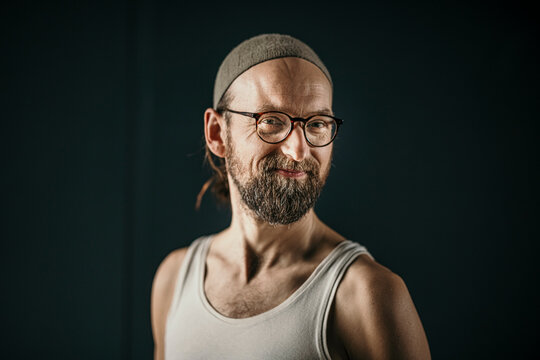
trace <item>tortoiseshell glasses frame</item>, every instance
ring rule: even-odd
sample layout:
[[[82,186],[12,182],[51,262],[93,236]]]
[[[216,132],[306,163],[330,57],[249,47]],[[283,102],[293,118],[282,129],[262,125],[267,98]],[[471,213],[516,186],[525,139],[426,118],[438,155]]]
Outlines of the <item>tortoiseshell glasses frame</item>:
[[[220,113],[226,111],[245,116],[250,117],[256,120],[256,131],[260,139],[265,142],[271,144],[277,144],[287,139],[292,132],[295,122],[300,122],[303,124],[302,129],[303,129],[304,137],[309,144],[314,147],[323,147],[328,145],[333,142],[336,137],[339,128],[342,124],[344,120],[325,114],[317,114],[310,116],[307,118],[293,117],[286,113],[279,111],[268,111],[256,113],[246,112],[233,110],[226,108],[216,109]],[[290,120],[290,125],[287,131],[283,131],[283,134],[280,133],[279,140],[273,141],[264,138],[259,128],[261,119],[266,119],[265,116],[271,114],[280,114],[280,116],[285,116]],[[325,138],[322,143],[316,143],[316,137],[310,140],[310,136],[306,132],[306,126],[308,123],[312,124],[316,124],[319,119],[319,123],[324,120],[329,122],[330,130],[325,131],[330,131],[329,138]]]

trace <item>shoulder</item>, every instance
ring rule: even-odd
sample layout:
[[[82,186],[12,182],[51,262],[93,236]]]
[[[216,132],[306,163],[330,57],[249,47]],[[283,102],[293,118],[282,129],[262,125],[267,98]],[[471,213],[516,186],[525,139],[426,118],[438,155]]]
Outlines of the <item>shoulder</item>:
[[[371,322],[379,323],[381,319],[377,318],[384,313],[393,313],[399,311],[398,306],[404,302],[408,302],[410,298],[408,290],[402,278],[384,266],[375,261],[367,255],[360,255],[350,266],[347,270],[338,288],[335,301],[337,313],[347,313],[350,319],[365,326]]]
[[[335,326],[345,348],[352,358],[373,358],[426,359],[430,358],[427,340],[420,320],[406,285],[401,277],[375,261],[367,255],[360,255],[347,270],[337,290],[335,301]]]
[[[163,344],[166,319],[172,300],[179,270],[186,255],[188,248],[180,248],[169,253],[160,264],[155,274],[152,285],[151,302],[151,318],[155,349],[155,359],[162,359]]]
[[[345,297],[367,303],[366,305],[374,305],[370,300],[379,300],[388,299],[389,295],[400,296],[404,296],[407,291],[405,284],[401,277],[386,267],[378,263],[366,254],[361,254],[347,269],[338,289],[338,296]],[[377,301],[377,304],[381,305],[381,301]]]
[[[174,292],[170,285],[174,284],[181,265],[187,253],[188,247],[174,250],[165,257],[160,264],[155,273],[152,286],[152,295],[165,295],[169,292]]]

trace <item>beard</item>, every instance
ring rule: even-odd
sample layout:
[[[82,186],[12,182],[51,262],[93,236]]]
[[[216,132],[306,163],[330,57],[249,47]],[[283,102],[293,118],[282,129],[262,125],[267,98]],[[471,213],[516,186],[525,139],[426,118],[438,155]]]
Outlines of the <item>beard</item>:
[[[313,158],[298,162],[291,160],[280,154],[277,150],[264,157],[259,164],[257,173],[246,180],[242,180],[242,175],[246,176],[248,172],[244,169],[231,144],[229,142],[226,157],[228,171],[239,192],[243,203],[257,219],[273,225],[285,225],[293,223],[301,219],[315,204],[321,192],[329,172],[329,166],[325,169],[322,178],[320,174],[320,166]],[[300,179],[285,177],[277,173],[276,169],[285,169],[305,172],[306,176]]]

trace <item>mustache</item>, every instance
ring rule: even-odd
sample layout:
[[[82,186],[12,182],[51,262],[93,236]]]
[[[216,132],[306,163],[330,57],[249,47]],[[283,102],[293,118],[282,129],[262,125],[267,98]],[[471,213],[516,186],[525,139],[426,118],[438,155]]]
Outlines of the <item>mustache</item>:
[[[313,159],[307,159],[300,162],[295,161],[288,158],[275,152],[274,152],[267,155],[263,160],[261,164],[262,170],[268,172],[274,171],[278,169],[285,169],[295,171],[302,171],[308,174],[313,174],[318,175],[319,171],[319,164]]]

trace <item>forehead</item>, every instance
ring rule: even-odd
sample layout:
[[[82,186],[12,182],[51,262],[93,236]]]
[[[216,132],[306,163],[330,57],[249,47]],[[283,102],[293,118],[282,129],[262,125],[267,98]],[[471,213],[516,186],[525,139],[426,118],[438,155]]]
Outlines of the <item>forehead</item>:
[[[274,110],[280,110],[296,116],[304,116],[310,113],[323,111],[327,112],[332,110],[332,88],[329,81],[320,69],[312,63],[299,58],[288,57],[270,60],[256,65],[239,76],[232,84],[230,88],[233,98],[231,105],[235,110],[255,112]]]

